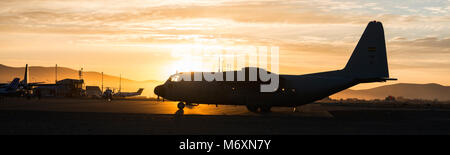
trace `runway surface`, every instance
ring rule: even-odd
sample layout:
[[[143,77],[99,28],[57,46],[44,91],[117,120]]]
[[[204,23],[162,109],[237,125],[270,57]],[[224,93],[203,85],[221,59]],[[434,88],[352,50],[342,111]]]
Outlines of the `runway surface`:
[[[175,102],[163,102],[143,100],[115,100],[108,102],[101,100],[73,99],[48,99],[38,100],[8,99],[0,104],[0,134],[192,134],[196,135],[211,134],[268,134],[272,135],[285,134],[450,134],[450,110],[434,108],[387,108],[352,106],[346,106],[322,104],[312,104],[304,106],[298,108],[298,112],[292,112],[292,108],[274,108],[272,113],[266,114],[259,114],[248,112],[244,106],[227,106],[203,105],[185,108],[183,112],[177,110]]]
[[[129,113],[152,114],[174,114],[178,111],[177,104],[178,102],[167,101],[163,102],[161,101],[139,100],[114,100],[110,102],[98,99],[99,100],[85,99],[44,99],[40,100],[8,99],[7,101],[0,105],[0,110],[22,110],[45,111],[77,112],[96,112],[119,113]],[[239,115],[248,115],[255,116],[260,115],[248,111],[245,106],[223,105],[215,106],[217,105],[202,105],[196,106],[186,106],[183,111],[184,115],[228,115],[232,116]],[[320,106],[310,105],[306,108],[310,111],[307,113],[292,113],[293,109],[291,108],[281,107],[273,108],[272,111],[273,111],[272,115],[276,114],[291,115],[314,115],[318,117],[332,117],[327,111],[320,109]],[[302,111],[302,108],[298,109]]]

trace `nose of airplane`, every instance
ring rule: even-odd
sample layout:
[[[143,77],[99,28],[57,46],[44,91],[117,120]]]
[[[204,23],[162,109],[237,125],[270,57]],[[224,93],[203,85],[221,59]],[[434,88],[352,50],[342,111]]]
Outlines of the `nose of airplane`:
[[[154,92],[155,94],[159,96],[164,97],[164,89],[162,85],[159,85],[155,87]]]

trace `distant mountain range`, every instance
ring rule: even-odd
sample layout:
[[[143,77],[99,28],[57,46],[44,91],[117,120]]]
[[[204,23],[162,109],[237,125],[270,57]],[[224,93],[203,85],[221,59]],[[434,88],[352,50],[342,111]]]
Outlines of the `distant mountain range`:
[[[129,79],[122,78],[122,85],[121,89],[124,93],[125,91],[129,92],[136,91],[140,88],[144,88],[142,95],[150,97],[154,95],[153,92],[153,88],[157,85],[163,83],[162,81],[151,80],[141,81],[137,81]],[[47,67],[33,66],[29,66],[29,82],[34,82],[55,83],[55,67]],[[7,66],[0,64],[0,83],[10,82],[13,78],[18,77],[21,79],[23,79],[25,67],[13,67]],[[101,73],[97,72],[87,71],[83,73],[83,78],[86,85],[101,86]],[[73,69],[64,67],[58,67],[58,80],[69,78],[74,79],[79,79],[78,70]],[[104,90],[107,86],[117,90],[119,88],[120,78],[116,76],[112,76],[104,73],[103,80]]]
[[[340,92],[331,96],[331,98],[337,99],[342,98],[348,98],[371,99],[383,99],[388,96],[400,97],[399,96],[410,99],[423,99],[432,100],[437,99],[441,101],[450,101],[450,86],[444,86],[436,83],[424,84],[399,83],[397,84],[388,85],[362,90],[356,90],[348,89]]]
[[[400,96],[411,99],[425,99],[432,100],[437,99],[442,101],[446,101],[450,100],[450,87],[433,83],[427,84],[420,84],[401,83],[397,84],[388,85],[362,90],[356,90],[348,89],[333,95],[330,97],[335,99],[346,98],[373,99],[383,99],[388,96],[393,96],[397,97]],[[144,88],[143,96],[154,97],[153,90],[155,86],[163,83],[163,81],[150,80],[144,81],[138,81],[122,78],[122,91],[135,91],[139,88]],[[54,83],[55,77],[55,68],[53,67],[30,66],[30,82],[37,82]],[[23,78],[24,71],[24,67],[11,67],[0,64],[0,83],[11,81],[15,77]],[[87,72],[83,72],[83,77],[86,85],[90,85],[101,86],[101,73],[89,71]],[[58,78],[59,80],[67,78],[78,79],[78,71],[76,70],[64,67],[58,67]],[[104,74],[104,88],[110,87],[118,89],[119,85],[119,77]]]

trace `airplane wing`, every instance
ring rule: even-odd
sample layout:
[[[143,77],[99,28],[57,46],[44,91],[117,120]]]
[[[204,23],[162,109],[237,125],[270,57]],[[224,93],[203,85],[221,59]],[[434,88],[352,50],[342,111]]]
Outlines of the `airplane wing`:
[[[50,84],[36,83],[28,83],[28,86],[56,86],[59,84]]]
[[[32,83],[27,83],[30,84],[42,84],[46,82],[34,82]]]

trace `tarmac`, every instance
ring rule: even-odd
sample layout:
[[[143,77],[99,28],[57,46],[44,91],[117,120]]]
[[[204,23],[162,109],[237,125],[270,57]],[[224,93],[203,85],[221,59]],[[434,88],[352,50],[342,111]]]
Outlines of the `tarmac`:
[[[0,134],[107,134],[123,134],[176,135],[303,135],[318,134],[322,135],[337,134],[351,135],[360,134],[398,134],[402,135],[417,134],[421,135],[436,134],[450,134],[450,110],[439,108],[417,108],[385,107],[369,106],[371,107],[329,104],[311,104],[298,107],[295,113],[292,108],[280,107],[273,108],[271,113],[263,114],[248,112],[245,106],[213,105],[188,106],[182,111],[178,110],[176,106],[177,102],[166,102],[146,100],[114,100],[110,102],[98,99],[33,99],[29,100],[23,99],[10,98],[0,101]]]

